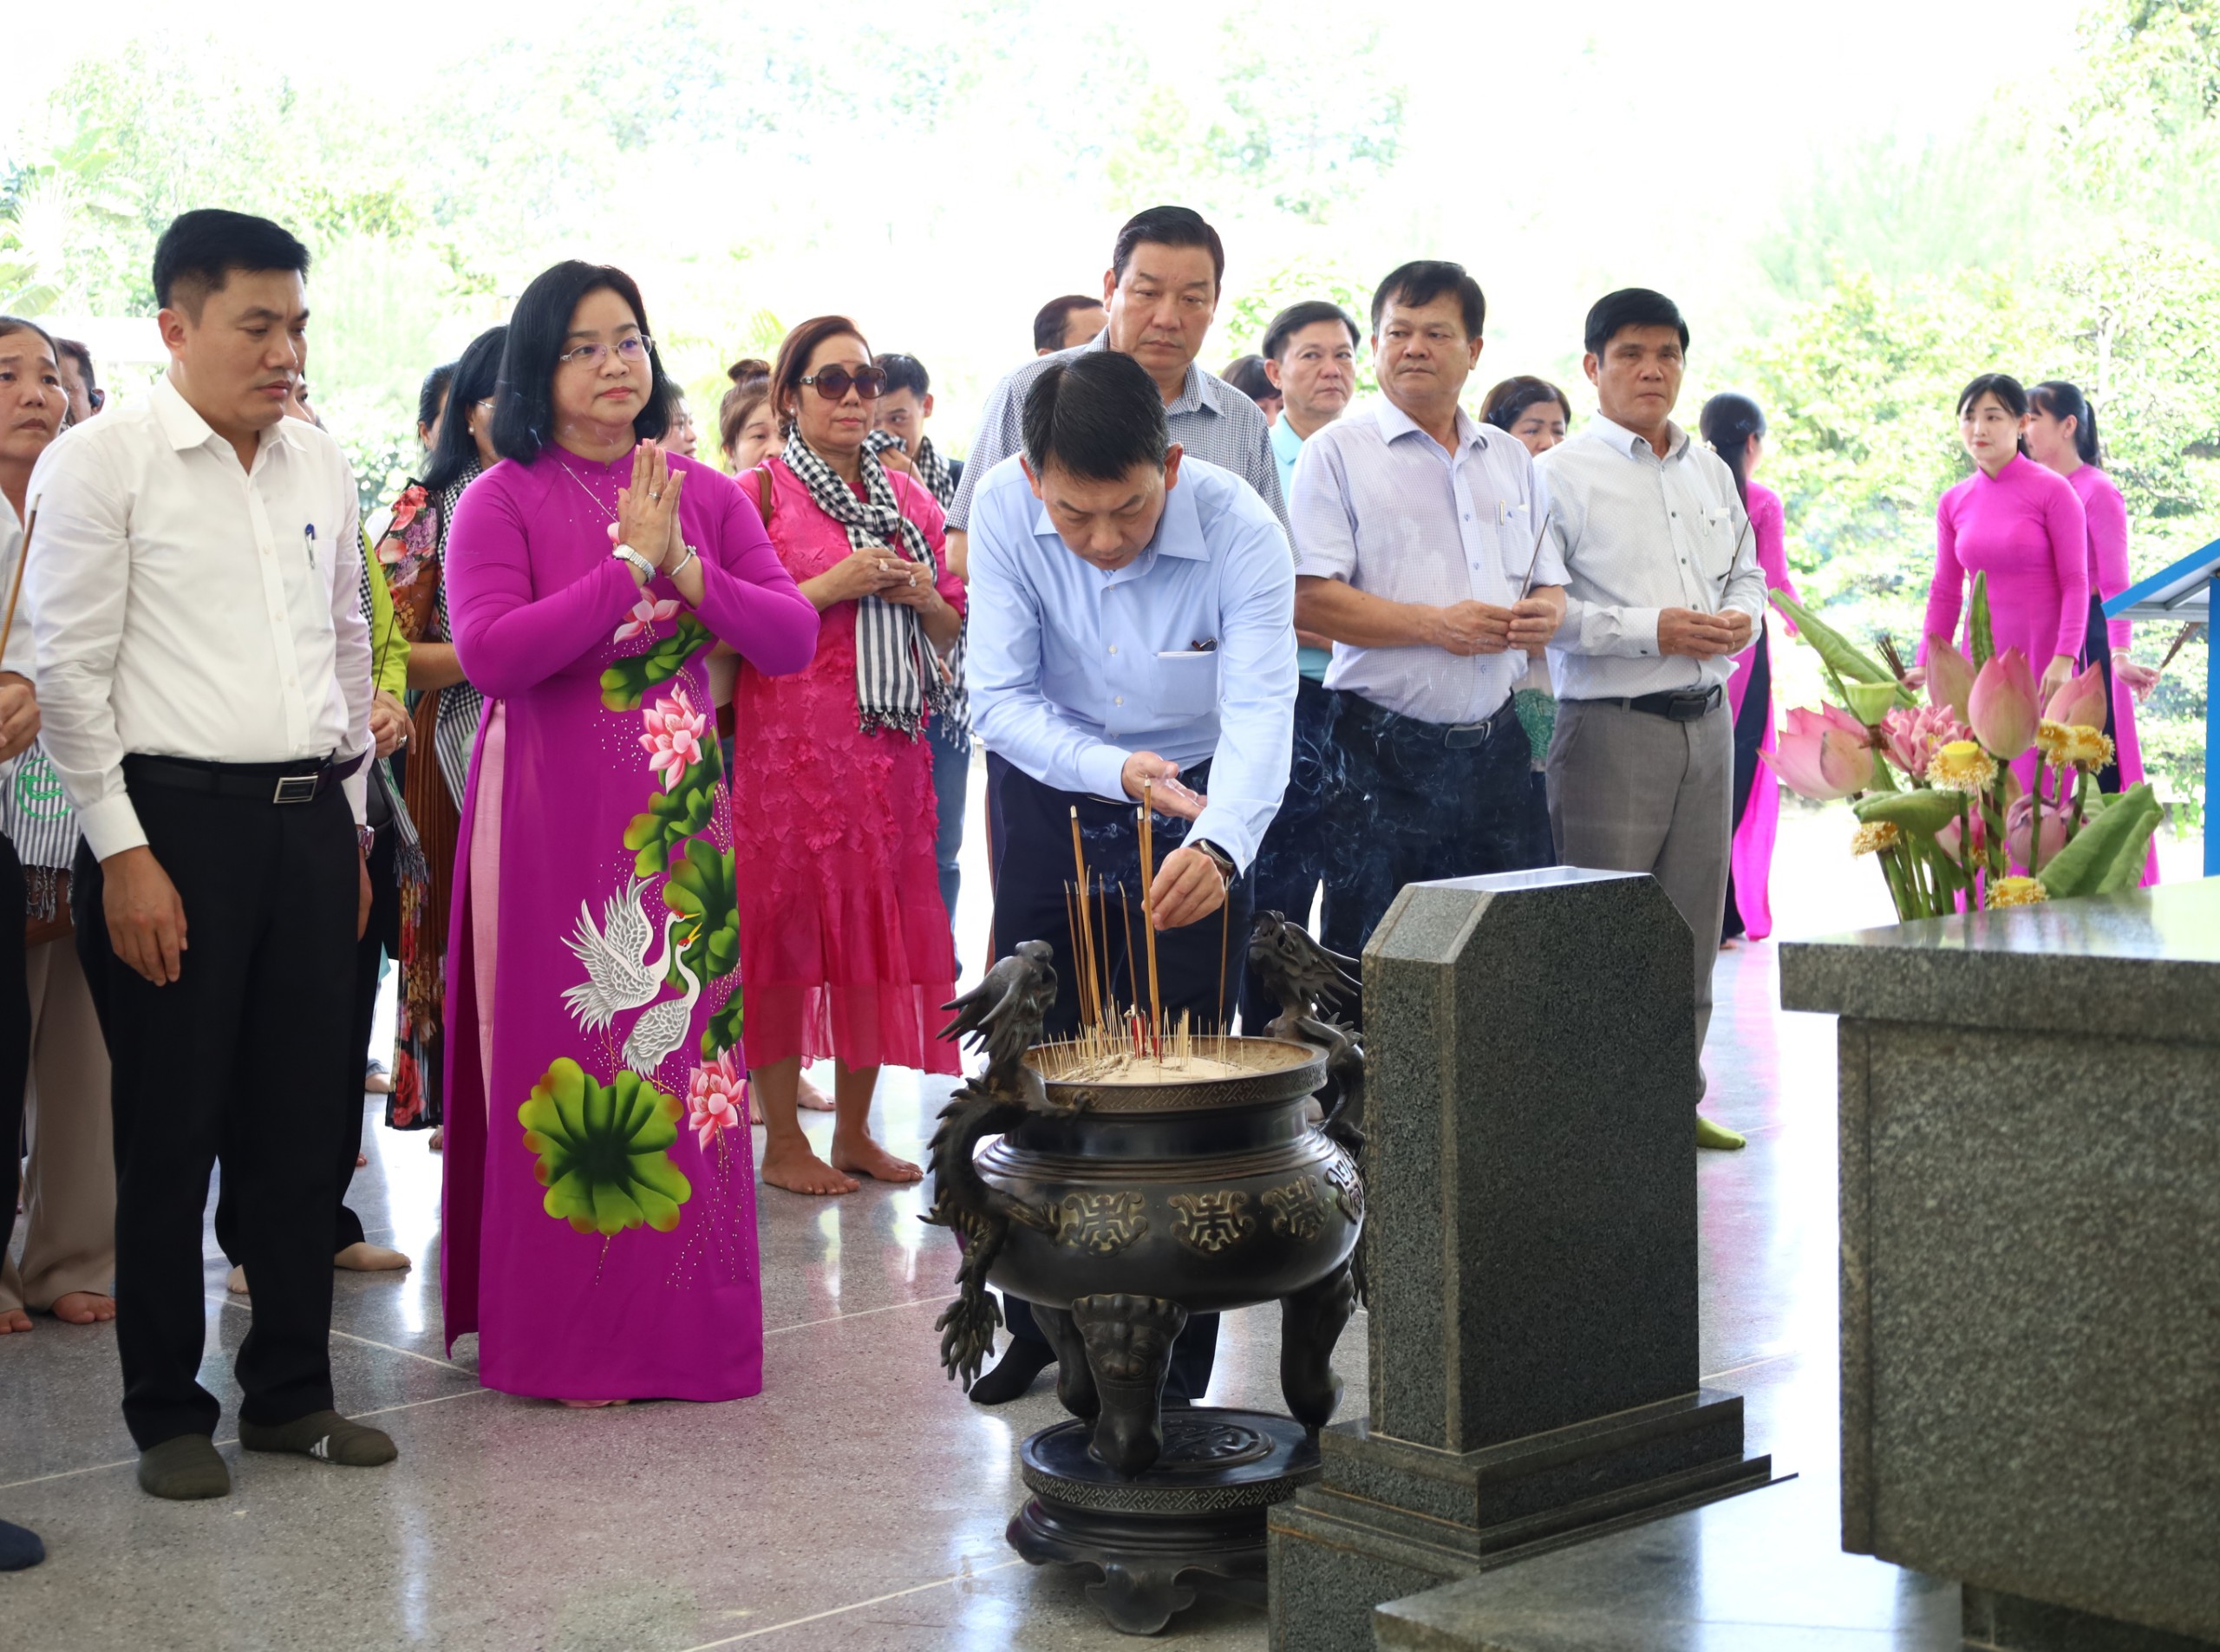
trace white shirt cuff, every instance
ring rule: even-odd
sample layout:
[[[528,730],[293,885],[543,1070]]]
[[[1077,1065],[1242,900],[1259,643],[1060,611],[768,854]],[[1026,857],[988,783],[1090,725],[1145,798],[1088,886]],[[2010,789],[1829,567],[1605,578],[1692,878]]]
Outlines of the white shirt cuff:
[[[117,793],[79,811],[79,826],[96,859],[104,859],[127,850],[147,845],[147,839],[127,793]]]

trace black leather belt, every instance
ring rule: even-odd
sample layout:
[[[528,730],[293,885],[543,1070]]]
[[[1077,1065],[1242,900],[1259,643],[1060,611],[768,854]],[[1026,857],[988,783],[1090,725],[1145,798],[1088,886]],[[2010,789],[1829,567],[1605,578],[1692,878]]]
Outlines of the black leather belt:
[[[1725,689],[1715,683],[1705,689],[1655,693],[1638,696],[1615,699],[1606,702],[1676,722],[1697,722],[1723,703]]]
[[[1516,721],[1515,703],[1509,698],[1491,715],[1476,722],[1445,725],[1395,713],[1351,691],[1343,691],[1343,704],[1356,707],[1360,715],[1385,732],[1439,741],[1447,749],[1465,749],[1483,746],[1498,733],[1505,720]]]
[[[127,784],[155,786],[216,796],[265,802],[276,806],[309,803],[349,777],[362,765],[367,752],[344,759],[308,759],[267,764],[227,764],[180,758],[127,754],[122,765]]]

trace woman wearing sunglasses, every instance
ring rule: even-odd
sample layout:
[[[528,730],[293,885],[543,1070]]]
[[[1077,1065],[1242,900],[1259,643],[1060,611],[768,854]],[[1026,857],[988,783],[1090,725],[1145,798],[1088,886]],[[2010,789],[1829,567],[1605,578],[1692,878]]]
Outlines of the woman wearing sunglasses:
[[[486,699],[456,847],[446,1008],[447,1139],[442,1270],[447,1339],[475,1328],[486,1386],[588,1406],[650,1396],[717,1401],[760,1391],[761,1331],[752,1152],[740,1079],[735,836],[703,663],[715,641],[728,641],[763,671],[800,670],[812,658],[818,617],[780,565],[748,501],[719,473],[661,451],[675,404],[635,284],[619,270],[571,261],[543,272],[519,297],[505,343],[491,431],[499,461],[463,490],[447,539],[449,602],[459,667]]]
[[[922,737],[928,718],[946,715],[951,694],[943,657],[960,635],[963,584],[945,569],[942,511],[922,484],[889,469],[865,446],[885,377],[852,321],[826,316],[801,323],[783,343],[771,379],[771,400],[786,445],[738,480],[762,516],[779,558],[822,616],[814,661],[803,673],[774,678],[746,659],[735,698],[736,765],[751,780],[735,794],[735,833],[750,856],[738,893],[748,1060],[767,1133],[762,1172],[766,1183],[813,1196],[853,1192],[859,1175],[900,1184],[919,1179],[919,1168],[889,1154],[871,1136],[868,1120],[878,1069],[886,1063],[955,1074],[957,1051],[935,1036],[957,976],[950,927],[938,891],[931,746]],[[816,1154],[797,1123],[797,1083],[802,1062],[835,1058],[835,1120],[828,1162]]]

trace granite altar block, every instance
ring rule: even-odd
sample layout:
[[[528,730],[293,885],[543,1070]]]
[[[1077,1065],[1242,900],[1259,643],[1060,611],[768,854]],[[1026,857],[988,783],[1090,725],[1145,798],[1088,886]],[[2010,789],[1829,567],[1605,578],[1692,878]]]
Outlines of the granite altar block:
[[[1687,928],[1655,881],[1644,876],[1556,869],[1407,886],[1373,936],[1364,956],[1367,1043],[1371,1071],[1366,1161],[1371,1416],[1322,1432],[1321,1482],[1275,1509],[1270,1520],[1272,1646],[1291,1652],[1368,1645],[1373,1607],[1517,1558],[1766,1482],[1769,1459],[1745,1458],[1740,1398],[1698,1387],[1694,1113],[1699,1092]]]

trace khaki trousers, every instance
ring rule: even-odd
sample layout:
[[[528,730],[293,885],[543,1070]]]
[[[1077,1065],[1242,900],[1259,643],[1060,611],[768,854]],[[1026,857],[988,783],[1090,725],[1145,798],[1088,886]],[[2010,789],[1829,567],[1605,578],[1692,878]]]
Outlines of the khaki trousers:
[[[0,1260],[0,1310],[24,1308],[44,1311],[60,1296],[80,1290],[108,1295],[114,1290],[116,1188],[110,1093],[110,1063],[72,936],[30,948],[26,959],[32,1032],[25,1112],[29,1147],[22,1268],[11,1259]]]
[[[1692,933],[1698,1099],[1705,1091],[1701,1057],[1712,1012],[1712,973],[1717,959],[1731,854],[1734,745],[1731,715],[1722,702],[1697,722],[1680,722],[1607,701],[1561,701],[1546,772],[1550,817],[1560,861],[1568,866],[1653,874]]]

